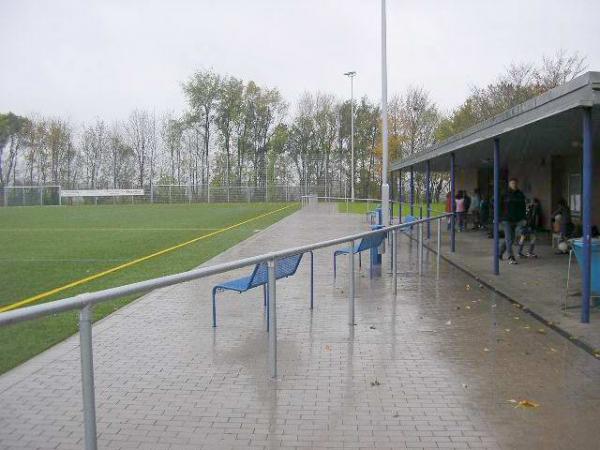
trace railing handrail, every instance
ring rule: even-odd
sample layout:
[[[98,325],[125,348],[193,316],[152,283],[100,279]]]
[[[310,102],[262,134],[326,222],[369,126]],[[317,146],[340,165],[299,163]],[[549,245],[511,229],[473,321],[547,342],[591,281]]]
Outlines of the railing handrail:
[[[351,198],[347,197],[322,196],[320,196],[312,194],[306,194],[300,196],[301,199],[308,198],[326,199],[333,200],[342,200],[351,202],[352,200]],[[364,201],[377,202],[381,202],[381,199],[369,198],[355,198],[354,201]],[[392,201],[390,198],[390,202]]]
[[[324,241],[267,253],[237,260],[194,269],[187,271],[134,283],[89,293],[84,293],[38,305],[30,306],[0,313],[0,326],[17,323],[43,316],[86,307],[128,295],[140,293],[218,274],[300,253],[304,253],[315,250],[345,243],[378,234],[417,225],[452,215],[451,213],[445,213],[433,217],[420,219],[409,223],[396,224],[377,230],[358,233]]]

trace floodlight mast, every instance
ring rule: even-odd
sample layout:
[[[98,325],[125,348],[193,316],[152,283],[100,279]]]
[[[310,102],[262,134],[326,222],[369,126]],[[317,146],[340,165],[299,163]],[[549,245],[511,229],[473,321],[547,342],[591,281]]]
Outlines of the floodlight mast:
[[[386,38],[386,1],[382,0],[381,7],[381,54],[382,76],[382,155],[382,188],[381,195],[383,223],[386,226],[390,224],[389,195],[388,174],[388,125],[387,102],[387,61]]]
[[[343,74],[350,78],[351,90],[351,201],[354,202],[355,198],[354,161],[354,114],[353,91],[353,80],[356,74],[356,71],[350,71]]]

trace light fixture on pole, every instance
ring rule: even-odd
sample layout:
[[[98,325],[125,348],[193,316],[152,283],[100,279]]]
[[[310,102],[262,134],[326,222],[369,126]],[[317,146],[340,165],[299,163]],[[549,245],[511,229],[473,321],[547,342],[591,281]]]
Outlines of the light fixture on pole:
[[[350,77],[351,87],[351,199],[353,203],[355,199],[355,192],[354,185],[355,187],[354,176],[354,115],[353,92],[353,80],[356,74],[355,70],[344,73],[344,75]]]
[[[383,223],[386,226],[390,224],[389,197],[388,172],[388,125],[387,102],[387,62],[386,39],[386,1],[382,0],[381,7],[381,32],[381,49],[382,79],[382,156],[382,188],[381,195]]]

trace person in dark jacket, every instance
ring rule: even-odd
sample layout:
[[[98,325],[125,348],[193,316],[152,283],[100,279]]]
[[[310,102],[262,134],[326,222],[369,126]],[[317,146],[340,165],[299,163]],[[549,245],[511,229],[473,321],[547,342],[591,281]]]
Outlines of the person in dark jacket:
[[[515,238],[519,238],[526,223],[526,200],[524,194],[518,189],[518,180],[515,178],[510,178],[508,190],[502,199],[501,210],[501,223],[505,238],[500,250],[500,258],[502,259],[505,251],[508,250],[508,264],[517,264],[513,251],[512,245]]]
[[[521,235],[519,238],[519,249],[518,253],[519,257],[538,258],[534,251],[537,231],[540,229],[541,219],[541,207],[538,198],[534,198],[527,206],[526,215],[526,224],[522,231]],[[529,251],[525,254],[523,253],[524,245],[527,238],[529,241]]]

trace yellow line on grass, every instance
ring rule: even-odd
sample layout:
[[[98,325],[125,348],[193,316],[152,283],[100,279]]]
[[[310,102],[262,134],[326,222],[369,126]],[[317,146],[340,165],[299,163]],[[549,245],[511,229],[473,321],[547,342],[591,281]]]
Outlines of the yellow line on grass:
[[[83,278],[53,289],[22,300],[12,304],[0,307],[0,313],[12,310],[20,307],[43,299],[52,295],[63,291],[89,282],[118,271],[132,266],[139,263],[194,243],[225,232],[250,222],[284,210],[292,206],[287,204],[287,206],[259,215],[232,225],[195,238],[168,248],[161,250],[145,256],[114,267],[108,269],[90,276]]]

